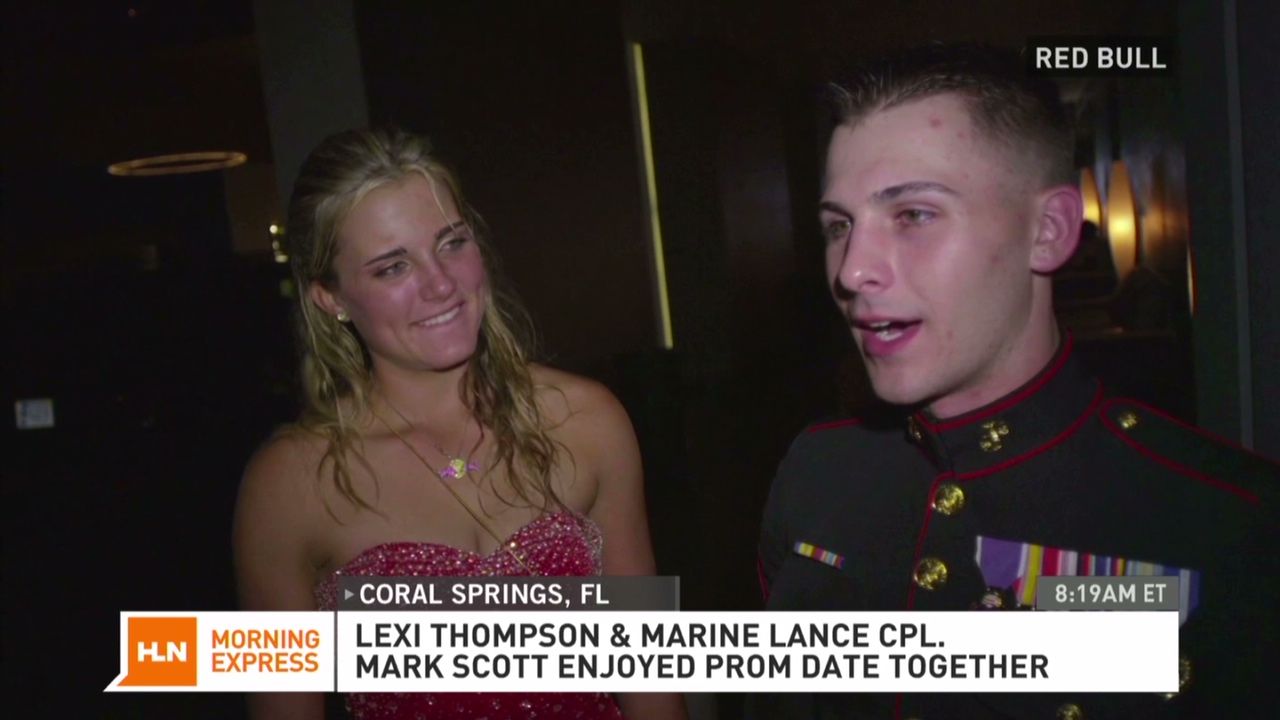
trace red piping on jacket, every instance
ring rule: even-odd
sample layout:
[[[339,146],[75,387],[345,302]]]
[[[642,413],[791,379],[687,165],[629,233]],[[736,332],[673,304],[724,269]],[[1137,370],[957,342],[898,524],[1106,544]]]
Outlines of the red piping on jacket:
[[[1144,456],[1187,477],[1197,480],[1205,484],[1233,494],[1253,505],[1260,505],[1260,497],[1246,490],[1167,458],[1144,446],[1122,430],[1100,409],[1099,417],[1103,425],[1121,440]],[[1117,399],[1103,404],[1107,406],[1114,402],[1130,402]],[[1133,404],[1149,409],[1137,403]],[[1165,417],[1163,413],[1155,413]],[[1209,437],[1214,437],[1205,433]]]
[[[944,472],[935,477],[929,493],[930,502],[926,507],[926,515],[918,536],[912,566],[919,562],[923,546],[933,513],[932,500],[939,485],[945,480],[954,479],[963,482],[995,473],[1026,461],[1061,444],[1081,429],[1089,418],[1102,406],[1102,388],[1100,382],[1096,388],[1094,397],[1085,411],[1062,432],[1044,444],[1013,458],[984,469],[963,474],[957,474],[951,471]],[[914,609],[914,602],[917,588],[913,578],[909,585],[907,609]]]
[[[952,429],[973,423],[1004,411],[1022,402],[1039,391],[1060,372],[1073,351],[1074,337],[1068,332],[1064,339],[1064,347],[1050,367],[1034,382],[994,405],[970,415],[962,415],[953,419],[931,423],[922,412],[916,414],[917,419],[928,428],[936,432]]]
[[[928,496],[929,500],[926,506],[926,514],[918,536],[912,564],[912,575],[914,576],[914,566],[920,562],[920,556],[934,510],[932,500],[941,482],[953,478],[955,474],[949,471],[936,476],[930,488]],[[908,610],[914,609],[914,602],[917,588],[913,577],[909,583],[907,605]]]
[[[1261,454],[1256,451],[1246,447],[1234,440],[1205,430],[1196,426],[1187,423],[1158,408],[1149,405],[1143,402],[1129,398],[1114,397],[1108,399],[1106,403],[1124,402],[1138,407],[1152,414],[1162,418],[1194,433],[1213,441],[1227,446],[1271,464],[1276,464],[1276,460]]]

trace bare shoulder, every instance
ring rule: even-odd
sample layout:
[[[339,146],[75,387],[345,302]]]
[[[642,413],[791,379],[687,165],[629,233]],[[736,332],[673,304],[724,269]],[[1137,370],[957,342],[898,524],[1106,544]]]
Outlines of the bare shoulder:
[[[629,418],[620,402],[603,384],[567,373],[538,367],[533,373],[544,415],[551,426],[559,421],[561,427],[551,430],[568,448],[591,496],[580,506],[604,534],[603,572],[608,575],[653,575],[654,568],[646,517],[642,465],[637,441]]]
[[[297,429],[285,429],[266,441],[249,461],[241,482],[231,534],[242,607],[261,609],[314,609],[311,589],[314,584],[319,532],[325,511],[320,495],[317,470],[327,444],[323,439]]]
[[[636,437],[629,418],[622,405],[609,389],[599,382],[569,373],[535,365],[531,370],[537,391],[540,409],[549,434],[569,452],[576,475],[587,482],[579,488],[592,499],[584,501],[585,507],[595,507],[599,501],[619,487],[639,482],[640,460]]]
[[[324,438],[295,426],[290,426],[281,429],[259,447],[247,464],[242,483],[242,494],[293,495],[299,500],[308,495],[314,495],[319,468],[327,447],[327,442]]]
[[[531,371],[540,410],[551,429],[561,428],[603,432],[624,432],[629,435],[632,431],[629,419],[622,405],[610,390],[600,382],[574,374],[541,365],[531,365]]]

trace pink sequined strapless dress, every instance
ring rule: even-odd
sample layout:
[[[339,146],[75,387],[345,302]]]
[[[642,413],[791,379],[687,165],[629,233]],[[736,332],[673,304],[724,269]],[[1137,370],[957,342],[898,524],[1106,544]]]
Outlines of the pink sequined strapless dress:
[[[540,576],[591,576],[601,574],[602,535],[598,527],[588,519],[565,511],[541,516],[518,530],[490,555],[483,555],[442,544],[407,542],[387,543],[369,548],[319,584],[314,591],[319,609],[332,611],[337,605],[337,577],[342,576],[416,576],[439,577],[483,576],[530,576],[529,569]],[[347,696],[347,707],[358,720],[446,720],[462,719],[489,720],[622,720],[622,715],[611,695],[576,693],[356,693]]]

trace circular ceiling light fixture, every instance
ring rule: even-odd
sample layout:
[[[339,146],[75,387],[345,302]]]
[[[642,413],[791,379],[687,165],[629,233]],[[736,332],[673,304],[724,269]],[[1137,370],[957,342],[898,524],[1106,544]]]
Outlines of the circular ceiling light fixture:
[[[248,158],[243,152],[227,151],[205,151],[162,155],[120,162],[109,165],[107,169],[109,174],[117,176],[154,176],[202,172],[229,168],[244,164]]]

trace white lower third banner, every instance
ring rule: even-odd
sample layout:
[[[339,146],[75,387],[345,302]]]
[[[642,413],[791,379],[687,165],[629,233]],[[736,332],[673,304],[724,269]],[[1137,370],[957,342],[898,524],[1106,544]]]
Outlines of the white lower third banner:
[[[1023,612],[501,612],[348,611],[342,612],[121,613],[121,672],[106,691],[527,692],[1170,692],[1178,690],[1178,613],[1174,611],[1098,612],[1027,611]]]

